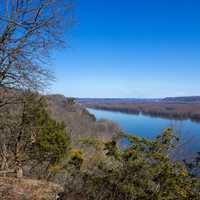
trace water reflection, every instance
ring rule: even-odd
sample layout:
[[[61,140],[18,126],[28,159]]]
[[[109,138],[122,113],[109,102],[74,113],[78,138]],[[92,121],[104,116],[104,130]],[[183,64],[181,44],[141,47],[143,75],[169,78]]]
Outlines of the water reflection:
[[[156,117],[156,118],[148,116],[140,115],[128,114],[116,112],[99,110],[92,109],[88,109],[88,111],[96,116],[97,120],[104,119],[111,120],[115,122],[126,132],[130,134],[133,134],[150,139],[154,138],[163,131],[167,127],[173,128],[175,134],[180,137],[180,142],[177,148],[175,155],[177,159],[191,159],[195,156],[196,152],[200,151],[200,123],[195,122],[190,120],[173,120],[160,118]],[[126,144],[126,142],[122,140],[122,145]]]

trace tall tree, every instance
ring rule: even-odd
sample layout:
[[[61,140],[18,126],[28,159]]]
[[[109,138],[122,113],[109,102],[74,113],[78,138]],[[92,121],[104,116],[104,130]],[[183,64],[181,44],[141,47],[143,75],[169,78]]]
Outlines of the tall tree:
[[[64,35],[65,31],[73,22],[70,12],[72,4],[67,0],[2,0],[0,8],[0,87],[19,88],[39,89],[43,88],[51,76],[47,67],[49,55],[51,49],[60,46],[64,44]]]
[[[27,90],[36,91],[42,91],[53,77],[48,68],[50,52],[52,49],[64,46],[64,33],[71,25],[73,21],[71,13],[71,9],[72,5],[70,1],[66,0],[1,0],[0,9],[0,110],[0,163],[2,168],[7,168],[14,165],[21,165],[27,158],[29,150],[33,147],[33,139],[36,134],[37,142],[40,141],[41,143],[37,143],[37,147],[40,146],[39,150],[49,152],[49,159],[51,159],[51,163],[58,161],[58,157],[65,151],[61,149],[67,146],[58,139],[66,136],[64,126],[57,123],[52,120],[44,108],[44,106],[33,93],[26,92]],[[46,143],[50,149],[48,149],[42,142],[46,139]],[[48,141],[53,142],[54,146],[48,145]],[[59,150],[60,155],[56,154],[55,149]],[[43,117],[46,121],[37,121]],[[51,138],[48,134],[52,136]]]
[[[69,146],[70,142],[70,138],[66,132],[65,127],[62,123],[58,123],[51,118],[46,110],[44,98],[42,98],[38,95],[30,92],[25,92],[22,96],[20,105],[5,106],[0,116],[0,119],[4,118],[4,120],[1,120],[0,127],[0,160],[1,168],[5,170],[8,168],[15,169],[21,169],[22,166],[27,164],[31,160],[32,163],[39,163],[41,164],[45,162],[47,169],[53,165],[58,164],[67,153]]]

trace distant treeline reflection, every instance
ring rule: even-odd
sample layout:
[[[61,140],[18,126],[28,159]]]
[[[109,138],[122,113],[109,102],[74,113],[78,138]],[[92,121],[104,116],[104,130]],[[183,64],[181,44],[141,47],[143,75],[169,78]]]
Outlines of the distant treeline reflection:
[[[149,103],[145,102],[147,103],[136,103],[122,104],[124,103],[118,104],[104,104],[92,103],[86,104],[86,107],[91,108],[110,111],[119,112],[137,115],[141,114],[150,116],[155,117],[159,117],[163,118],[181,120],[185,120],[189,119],[196,122],[200,122],[200,103],[169,103],[153,102]]]

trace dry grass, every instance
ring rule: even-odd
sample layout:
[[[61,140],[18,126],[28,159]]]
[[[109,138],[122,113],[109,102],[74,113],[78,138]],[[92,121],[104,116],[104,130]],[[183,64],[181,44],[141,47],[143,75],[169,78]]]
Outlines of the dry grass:
[[[0,177],[0,199],[3,200],[55,200],[58,193],[63,191],[62,187],[56,184],[44,181],[35,180],[29,179],[19,179],[8,177]]]

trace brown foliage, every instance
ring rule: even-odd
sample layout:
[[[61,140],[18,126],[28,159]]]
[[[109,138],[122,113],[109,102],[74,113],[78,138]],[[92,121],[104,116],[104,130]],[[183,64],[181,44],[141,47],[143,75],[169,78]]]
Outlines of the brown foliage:
[[[51,182],[42,181],[27,179],[23,179],[7,178],[9,177],[4,178],[0,177],[0,199],[3,200],[51,200],[55,200],[58,193],[62,192],[62,187],[56,184],[50,183]]]
[[[52,117],[56,120],[64,123],[68,130],[71,134],[72,138],[76,137],[89,136],[95,136],[106,139],[112,138],[112,137],[117,135],[120,131],[119,127],[114,123],[106,120],[96,121],[95,116],[91,114],[82,106],[77,103],[75,104],[69,104],[67,98],[61,95],[49,95],[51,96],[47,96],[48,103],[48,107],[51,113]]]

